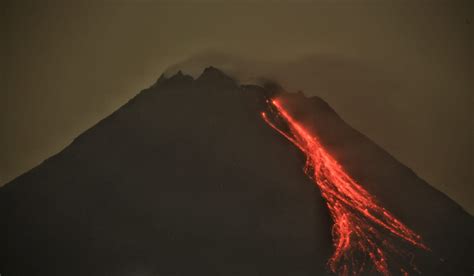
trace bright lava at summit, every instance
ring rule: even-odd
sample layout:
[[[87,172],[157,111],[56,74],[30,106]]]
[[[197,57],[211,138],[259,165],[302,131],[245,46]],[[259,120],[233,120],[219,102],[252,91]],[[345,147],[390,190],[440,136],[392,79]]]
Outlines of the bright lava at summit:
[[[399,241],[418,248],[429,250],[427,246],[423,244],[421,237],[405,225],[379,204],[372,195],[353,179],[322,145],[318,138],[313,135],[291,116],[277,100],[270,102],[274,108],[271,115],[281,119],[288,125],[288,131],[284,131],[271,121],[268,114],[262,111],[262,116],[265,122],[298,147],[306,156],[305,172],[319,188],[325,200],[334,224],[332,230],[334,251],[328,262],[328,266],[331,271],[340,275],[356,275],[362,273],[367,266],[366,262],[372,264],[372,268],[384,275],[390,275],[390,271],[398,270],[402,275],[408,275],[409,271],[420,272],[412,262],[414,256],[405,249],[400,249]]]

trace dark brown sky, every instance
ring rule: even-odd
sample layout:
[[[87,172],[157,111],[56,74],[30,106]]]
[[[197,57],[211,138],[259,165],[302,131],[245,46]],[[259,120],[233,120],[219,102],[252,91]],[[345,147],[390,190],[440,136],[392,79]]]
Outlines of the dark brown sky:
[[[199,66],[210,65],[220,66],[246,82],[261,77],[273,78],[292,90],[302,89],[307,95],[319,95],[328,101],[345,120],[379,144],[423,178],[461,204],[472,214],[474,210],[472,115],[473,69],[473,9],[471,1],[418,1],[416,5],[408,1],[247,1],[232,4],[222,1],[116,1],[110,0],[71,4],[66,1],[3,1],[2,16],[2,69],[0,161],[0,186],[65,147],[73,138],[124,103],[141,89],[148,87],[170,65],[177,64],[194,74]]]

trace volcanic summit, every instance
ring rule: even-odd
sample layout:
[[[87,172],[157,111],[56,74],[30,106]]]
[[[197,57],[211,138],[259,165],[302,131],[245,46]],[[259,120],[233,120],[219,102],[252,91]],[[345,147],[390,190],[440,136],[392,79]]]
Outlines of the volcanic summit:
[[[0,216],[4,225],[0,230],[0,272],[2,276],[31,275],[352,275],[468,275],[472,274],[474,219],[456,203],[427,183],[364,135],[352,128],[321,98],[285,92],[277,85],[242,85],[216,68],[209,67],[196,79],[180,72],[170,77],[161,76],[157,82],[140,93],[112,114],[84,132],[63,150],[0,189]],[[318,159],[311,155],[313,137],[317,137]],[[349,187],[326,189],[325,184],[349,183]],[[332,262],[339,247],[345,250],[337,262]]]

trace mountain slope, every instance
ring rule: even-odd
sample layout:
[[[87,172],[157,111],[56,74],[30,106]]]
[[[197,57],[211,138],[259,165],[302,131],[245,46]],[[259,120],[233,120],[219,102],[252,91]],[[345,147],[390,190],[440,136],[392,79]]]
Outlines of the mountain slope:
[[[332,252],[331,229],[332,222],[320,193],[302,172],[305,157],[261,120],[260,111],[266,108],[265,100],[275,89],[256,86],[241,86],[217,69],[210,67],[197,79],[179,73],[168,79],[162,76],[153,86],[143,91],[114,113],[83,133],[62,151],[0,189],[0,214],[5,226],[0,231],[0,272],[5,275],[323,275],[327,273],[326,262]],[[334,156],[390,210],[422,235],[435,254],[420,252],[421,271],[431,273],[465,273],[470,271],[472,218],[456,204],[434,189],[364,136],[351,128],[321,99],[281,93],[280,97],[305,124],[311,126]],[[438,260],[438,253],[448,257],[443,263]]]

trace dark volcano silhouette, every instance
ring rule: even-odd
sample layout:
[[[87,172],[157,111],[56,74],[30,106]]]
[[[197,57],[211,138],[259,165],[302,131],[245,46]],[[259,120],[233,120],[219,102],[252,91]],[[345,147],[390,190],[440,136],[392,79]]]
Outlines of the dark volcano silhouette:
[[[0,212],[2,224],[0,231],[0,272],[3,276],[34,275],[330,275],[325,265],[332,252],[331,219],[319,191],[302,171],[304,156],[291,144],[264,123],[260,115],[267,98],[279,89],[272,86],[240,85],[217,69],[210,67],[197,79],[179,73],[169,78],[162,76],[153,86],[144,90],[115,112],[78,137],[62,151],[0,189]],[[431,252],[414,251],[418,268],[426,275],[471,275],[473,258],[473,219],[454,202],[425,182],[366,137],[350,127],[320,97],[307,98],[303,95],[283,93],[279,96],[301,122],[313,129],[327,148],[353,176],[389,210],[423,237]]]

